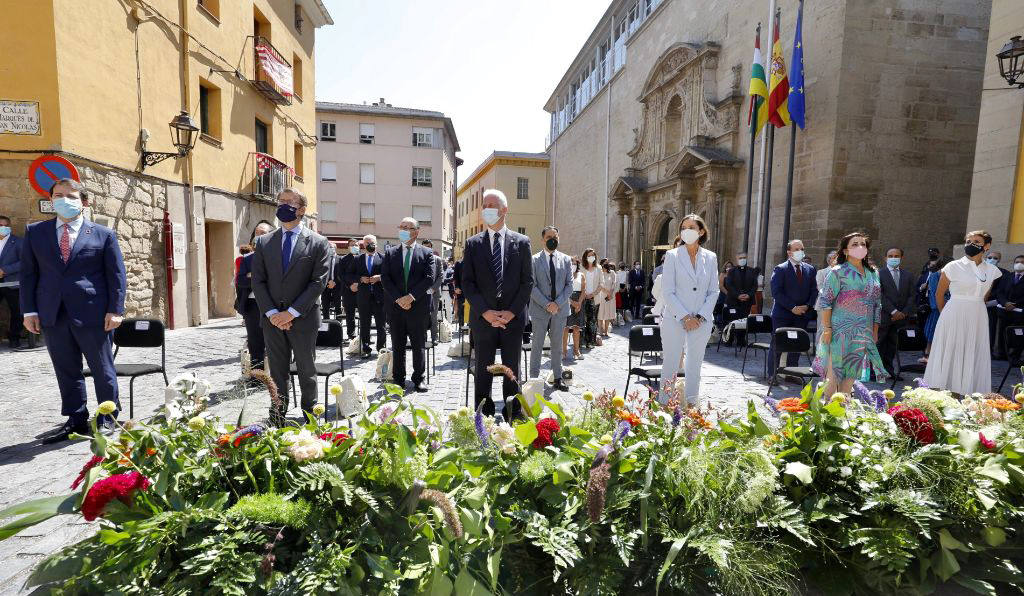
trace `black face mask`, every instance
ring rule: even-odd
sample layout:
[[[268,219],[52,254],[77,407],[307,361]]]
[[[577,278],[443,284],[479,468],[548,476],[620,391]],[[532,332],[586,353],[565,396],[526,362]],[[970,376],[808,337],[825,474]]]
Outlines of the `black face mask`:
[[[367,252],[371,253],[375,252],[376,247],[376,243],[369,243],[366,247]]]
[[[966,243],[964,247],[965,253],[969,257],[974,257],[983,252],[984,248],[980,246],[970,243]]]
[[[277,219],[282,222],[287,223],[294,221],[297,217],[297,209],[291,205],[285,204],[281,204],[278,208],[276,214]]]
[[[558,244],[558,240],[556,237],[549,238],[544,242],[548,250],[553,251],[557,249]]]

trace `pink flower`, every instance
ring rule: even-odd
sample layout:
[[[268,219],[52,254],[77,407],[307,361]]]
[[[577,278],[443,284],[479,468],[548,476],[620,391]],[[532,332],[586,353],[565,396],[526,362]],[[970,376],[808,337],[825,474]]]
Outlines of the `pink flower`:
[[[100,456],[94,456],[83,466],[76,479],[71,486],[72,490],[77,489],[84,479],[88,471],[103,461],[105,459]]]
[[[119,499],[127,505],[131,504],[131,495],[137,490],[146,490],[150,484],[150,480],[137,471],[120,474],[101,479],[94,483],[86,495],[81,508],[81,512],[87,521],[92,521],[101,516],[106,506],[115,499]]]
[[[986,438],[982,432],[979,432],[979,440],[982,446],[989,450],[993,450],[996,449],[996,443]]]

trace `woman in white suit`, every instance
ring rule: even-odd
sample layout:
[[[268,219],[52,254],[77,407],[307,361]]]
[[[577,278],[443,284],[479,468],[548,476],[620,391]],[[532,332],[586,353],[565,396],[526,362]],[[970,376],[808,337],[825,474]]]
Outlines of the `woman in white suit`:
[[[664,403],[669,399],[665,389],[673,387],[681,357],[685,353],[685,396],[679,396],[684,408],[690,403],[696,404],[699,397],[700,373],[706,347],[712,331],[713,312],[719,293],[717,256],[713,252],[700,247],[708,240],[708,231],[704,220],[696,214],[689,214],[681,221],[679,237],[682,244],[666,253],[663,269],[661,289],[663,294],[664,310],[660,325],[664,355],[662,374],[662,391],[658,398]]]

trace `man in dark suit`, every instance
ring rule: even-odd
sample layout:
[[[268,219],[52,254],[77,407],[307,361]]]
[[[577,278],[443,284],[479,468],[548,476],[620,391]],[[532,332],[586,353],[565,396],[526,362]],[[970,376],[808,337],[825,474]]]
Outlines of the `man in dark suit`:
[[[887,250],[885,266],[879,269],[879,276],[882,296],[881,319],[878,336],[878,348],[881,359],[890,376],[894,376],[893,367],[893,360],[897,353],[898,344],[897,342],[898,332],[916,313],[914,274],[900,266],[904,254],[902,248],[894,247]]]
[[[993,283],[989,299],[986,303],[988,317],[990,349],[994,359],[1001,359],[1005,358],[1004,339],[997,332],[999,313],[1000,310],[996,298],[1000,285],[1010,278],[1010,272],[1000,266],[1001,256],[1001,252],[994,250],[988,253],[985,260],[987,263],[997,267],[1002,275]]]
[[[630,297],[630,304],[632,315],[635,320],[639,320],[641,316],[643,303],[642,300],[645,282],[645,275],[642,269],[640,261],[635,261],[632,268],[628,274],[628,286]]]
[[[341,298],[341,302],[344,312],[347,337],[352,341],[356,336],[355,315],[357,307],[357,293],[351,289],[350,275],[360,254],[359,238],[350,238],[348,242],[348,252],[336,260],[334,268],[334,278]]]
[[[0,302],[6,302],[10,314],[8,334],[10,349],[16,349],[20,347],[20,337],[23,326],[20,304],[19,289],[20,285],[19,278],[21,255],[21,239],[12,233],[10,218],[4,215],[0,215]]]
[[[526,318],[526,310],[533,284],[532,253],[528,237],[510,230],[504,225],[509,206],[505,196],[500,190],[490,189],[483,192],[482,216],[487,229],[467,240],[465,245],[462,276],[462,288],[466,299],[470,304],[470,322],[471,336],[476,356],[476,366],[474,375],[476,404],[486,414],[493,414],[496,409],[491,398],[492,374],[486,368],[494,363],[496,353],[500,348],[502,362],[520,380],[520,357]],[[503,395],[506,399],[517,395],[517,385],[506,377],[503,382]],[[510,420],[518,415],[521,410],[518,400],[512,399],[506,417]]]
[[[439,325],[439,312],[441,301],[441,288],[445,271],[444,262],[433,250],[432,242],[428,239],[422,242],[422,246],[430,252],[433,258],[434,272],[434,280],[432,285],[428,292],[430,299],[430,304],[428,316],[428,322],[431,341],[436,344],[438,341]]]
[[[736,264],[725,277],[724,284],[726,290],[725,307],[723,311],[723,320],[725,324],[738,319],[744,319],[749,315],[757,293],[758,279],[761,273],[759,267],[749,267],[747,253],[741,252],[736,255]],[[742,345],[746,339],[743,331],[737,330],[730,341],[734,339]]]
[[[1019,255],[1014,258],[1013,272],[1009,273],[996,281],[997,285],[994,292],[998,306],[998,327],[997,332],[998,344],[1006,353],[1005,338],[1005,329],[1010,326],[1017,326],[1024,325],[1024,255]],[[1020,358],[1020,352],[1006,354],[1011,360]]]
[[[341,295],[338,289],[341,280],[336,280],[335,273],[338,262],[340,258],[337,254],[334,244],[330,243],[328,270],[328,279],[327,284],[321,297],[321,302],[322,318],[325,320],[332,319],[336,319],[340,313]]]
[[[246,329],[247,347],[249,352],[251,367],[255,369],[264,369],[265,345],[261,323],[262,313],[257,302],[252,286],[252,266],[254,253],[250,252],[242,256],[236,276],[235,288],[236,292],[235,311],[242,315]],[[252,235],[253,240],[273,230],[270,224],[261,221],[255,228]]]
[[[467,322],[464,319],[464,310],[465,298],[462,292],[462,279],[463,259],[454,263],[453,269],[454,273],[453,277],[455,312],[455,319],[458,323],[460,327]]]
[[[112,332],[123,320],[126,291],[126,275],[122,255],[115,232],[85,219],[81,213],[90,201],[84,185],[72,179],[60,179],[49,190],[58,217],[27,226],[20,264],[20,298],[24,324],[29,332],[36,334],[45,329],[47,347],[61,393],[63,414],[69,418],[59,432],[44,439],[42,443],[49,444],[66,441],[72,433],[87,434],[89,417],[82,363],[83,355],[92,372],[98,402],[112,401],[115,405],[114,414],[98,419],[100,426],[111,429],[119,411],[118,387],[111,346]]]
[[[813,311],[818,294],[815,276],[816,272],[813,266],[803,262],[805,254],[802,240],[794,239],[787,244],[787,261],[775,267],[771,276],[770,285],[774,302],[771,313],[773,328],[786,327],[798,327],[805,330],[815,315]],[[797,366],[800,354],[792,353],[787,356],[787,366]],[[770,360],[773,368],[777,362],[777,357],[773,354]]]
[[[424,382],[425,366],[425,342],[432,296],[427,293],[434,284],[436,263],[434,253],[416,242],[419,231],[419,222],[408,216],[399,225],[399,245],[388,248],[383,257],[381,269],[381,281],[387,302],[387,313],[393,348],[392,365],[394,384],[404,388],[406,379],[405,353],[408,340],[411,345],[413,357],[413,372],[411,378],[417,392],[427,392],[427,387]]]
[[[252,286],[260,311],[264,316],[261,320],[269,363],[270,374],[283,396],[279,404],[271,404],[270,419],[275,424],[283,424],[288,405],[287,394],[291,362],[294,356],[298,383],[301,389],[301,409],[310,414],[318,399],[315,360],[315,346],[321,320],[320,297],[327,283],[331,247],[327,239],[301,224],[307,205],[306,197],[297,189],[287,188],[278,193],[277,219],[282,223],[279,229],[256,239],[254,246]]]
[[[378,352],[386,346],[386,331],[384,305],[385,298],[381,283],[381,272],[382,258],[377,253],[377,243],[375,235],[365,235],[362,241],[363,254],[354,259],[346,280],[351,290],[357,293],[357,305],[360,317],[359,327],[362,356],[367,359],[371,354],[370,342],[371,320],[375,321],[377,330],[376,345]]]

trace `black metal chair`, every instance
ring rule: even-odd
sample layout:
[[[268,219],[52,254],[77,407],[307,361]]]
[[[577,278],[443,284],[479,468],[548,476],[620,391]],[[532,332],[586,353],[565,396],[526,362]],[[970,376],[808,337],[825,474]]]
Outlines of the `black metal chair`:
[[[999,385],[997,392],[1001,393],[1002,389],[1011,370],[1016,369],[1020,370],[1020,366],[1024,366],[1024,338],[1024,326],[1008,326],[1004,330],[1005,349],[1007,353],[1009,362],[1007,368]]]
[[[115,361],[115,372],[117,377],[126,377],[130,379],[129,388],[129,418],[134,418],[134,381],[136,377],[159,373],[163,375],[165,385],[169,384],[166,373],[165,344],[165,329],[162,321],[154,319],[125,319],[120,326],[114,330],[113,339],[115,346],[113,356],[116,360],[120,348],[161,348],[161,361],[159,365],[153,364],[120,364]],[[87,368],[82,373],[87,377],[92,376],[92,371]]]
[[[641,324],[646,325],[659,325],[661,317],[652,313],[644,314]]]
[[[766,396],[770,396],[772,389],[777,383],[779,375],[798,377],[802,379],[814,378],[818,376],[811,368],[811,356],[812,342],[810,334],[802,328],[790,327],[781,327],[774,330],[772,336],[773,346],[776,354],[789,353],[803,353],[807,358],[809,366],[789,366],[778,363],[773,364],[774,370],[770,377],[768,389]]]
[[[634,325],[630,330],[628,342],[628,352],[627,379],[624,394],[628,392],[630,380],[633,376],[641,377],[650,382],[654,381],[660,384],[662,365],[644,365],[644,355],[648,353],[659,353],[663,351],[659,325]],[[631,363],[635,353],[639,354],[637,367]],[[685,374],[681,369],[677,376],[682,378]]]
[[[737,317],[737,308],[725,305],[722,310],[723,321],[720,330],[716,348],[716,352],[720,351],[725,327],[735,320],[743,317]],[[736,349],[738,352],[738,342],[736,342]],[[729,321],[725,321],[727,317]]]
[[[763,314],[753,314],[746,317],[745,342],[743,346],[743,359],[741,367],[741,374],[745,380],[745,366],[749,350],[762,350],[764,353],[764,375],[768,376],[768,361],[772,346],[772,342],[757,341],[757,336],[763,334],[769,334],[769,338],[773,332],[771,316]]]
[[[323,320],[317,334],[316,347],[339,348],[339,360],[335,362],[316,362],[315,365],[317,377],[324,377],[324,388],[325,410],[328,406],[329,384],[329,378],[335,374],[345,376],[344,363],[344,349],[345,345],[344,334],[344,324],[337,320]],[[290,366],[290,381],[294,402],[296,398],[295,379],[298,373],[294,360]]]
[[[890,388],[893,388],[903,372],[924,373],[927,365],[916,362],[907,364],[902,363],[901,354],[905,352],[914,352],[923,354],[927,346],[927,341],[921,329],[912,325],[907,325],[897,330],[897,347],[893,365],[894,373]]]

